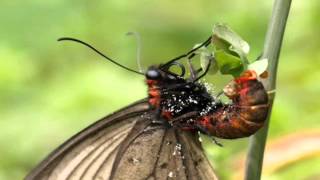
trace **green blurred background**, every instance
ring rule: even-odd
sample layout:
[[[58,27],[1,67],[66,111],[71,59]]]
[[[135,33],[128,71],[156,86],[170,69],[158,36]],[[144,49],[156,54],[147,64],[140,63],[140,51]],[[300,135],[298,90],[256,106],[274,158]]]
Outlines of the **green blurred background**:
[[[88,42],[123,64],[136,69],[136,42],[134,38],[125,36],[127,31],[138,31],[142,37],[142,63],[145,68],[153,64],[158,64],[187,51],[195,44],[204,40],[210,35],[213,24],[219,22],[226,22],[251,45],[250,59],[254,59],[260,54],[271,13],[273,1],[234,0],[162,1],[139,0],[133,1],[118,0],[98,1],[29,0],[23,1],[1,0],[0,5],[0,179],[7,180],[21,179],[29,170],[47,154],[69,137],[101,117],[146,96],[146,88],[143,78],[115,66],[83,46],[69,42],[57,43],[57,38],[65,36],[75,37]],[[268,143],[292,133],[303,131],[320,131],[320,113],[319,109],[320,75],[320,28],[319,24],[320,14],[320,4],[317,0],[297,1],[293,2],[284,40],[278,72],[277,93],[271,121]],[[230,141],[222,140],[223,148],[206,142],[206,150],[219,176],[223,179],[232,179],[242,169],[236,165],[246,154],[248,139]],[[302,152],[302,158],[263,175],[263,179],[320,179],[320,155],[315,153],[305,159]],[[223,84],[227,82],[212,77],[214,84]]]

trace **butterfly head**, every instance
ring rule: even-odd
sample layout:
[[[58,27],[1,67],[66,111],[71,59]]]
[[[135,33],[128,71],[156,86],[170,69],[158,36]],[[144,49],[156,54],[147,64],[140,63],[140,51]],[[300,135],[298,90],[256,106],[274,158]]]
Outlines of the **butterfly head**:
[[[174,62],[167,65],[151,66],[148,68],[145,74],[148,86],[151,82],[151,84],[156,84],[160,86],[164,86],[172,84],[187,82],[186,81],[185,77],[184,79],[185,72],[185,68],[182,64],[175,62]],[[177,66],[180,70],[180,74],[178,74],[170,70],[170,68],[173,66]]]

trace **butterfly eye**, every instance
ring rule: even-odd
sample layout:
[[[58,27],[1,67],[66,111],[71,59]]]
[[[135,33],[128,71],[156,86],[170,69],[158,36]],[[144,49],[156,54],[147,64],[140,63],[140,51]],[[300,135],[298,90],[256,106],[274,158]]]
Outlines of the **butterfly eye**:
[[[146,75],[147,79],[156,80],[162,79],[160,78],[162,77],[160,72],[158,70],[154,69],[149,69],[146,73]]]

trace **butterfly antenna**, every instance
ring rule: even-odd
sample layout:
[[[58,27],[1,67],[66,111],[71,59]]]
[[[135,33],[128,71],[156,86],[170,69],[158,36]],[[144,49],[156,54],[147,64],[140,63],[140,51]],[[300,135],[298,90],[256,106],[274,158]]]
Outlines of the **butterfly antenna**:
[[[62,37],[64,38],[59,38],[58,41],[73,41],[79,43],[88,47],[106,59],[118,66],[129,71],[133,72],[137,74],[144,75],[144,74],[135,70],[129,68],[121,64],[110,58],[95,48],[89,44],[80,40],[74,38],[66,37]]]
[[[161,66],[161,67],[165,67],[169,65],[173,62],[178,60],[182,58],[188,57],[192,58],[195,54],[193,53],[202,47],[206,47],[211,43],[212,37],[211,35],[208,39],[198,46],[192,49],[188,52],[177,57],[170,60],[166,63]]]
[[[137,32],[127,32],[126,35],[129,36],[134,36],[136,39],[137,44],[137,48],[136,50],[137,56],[136,58],[139,71],[139,72],[143,73],[144,71],[141,64],[141,48],[142,50],[141,46],[142,48],[141,38],[140,34]]]

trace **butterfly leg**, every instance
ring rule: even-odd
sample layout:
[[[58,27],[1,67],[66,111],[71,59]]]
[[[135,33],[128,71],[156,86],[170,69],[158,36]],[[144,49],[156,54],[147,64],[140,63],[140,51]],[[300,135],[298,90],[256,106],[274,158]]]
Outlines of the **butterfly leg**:
[[[197,75],[197,73],[194,67],[193,66],[192,61],[191,63],[192,59],[191,59],[194,55],[193,53],[193,56],[189,56],[188,59],[187,64],[189,68],[190,74],[190,79],[192,80],[196,79]]]
[[[209,136],[212,141],[212,142],[221,147],[223,147],[223,146],[214,136],[210,136],[208,131],[203,127],[198,125],[195,125],[196,129],[200,132]]]
[[[155,116],[151,119],[151,123],[154,125],[163,125],[170,126],[168,122],[169,121],[164,120],[162,117],[161,113],[161,109],[156,109],[154,115]]]
[[[213,142],[214,143],[219,146],[222,147],[223,147],[223,143],[222,145],[218,140],[213,137],[211,137],[211,139]]]
[[[198,114],[196,111],[192,111],[194,112],[189,112],[182,115],[174,118],[170,120],[169,119],[169,123],[173,126],[177,125],[188,126],[193,125],[196,118]]]
[[[196,54],[191,54],[188,58],[187,64],[189,68],[190,73],[190,77],[189,78],[192,82],[196,80],[197,79],[200,72],[204,70],[201,68],[200,68],[196,70],[193,65],[191,61],[192,61],[192,57]]]

